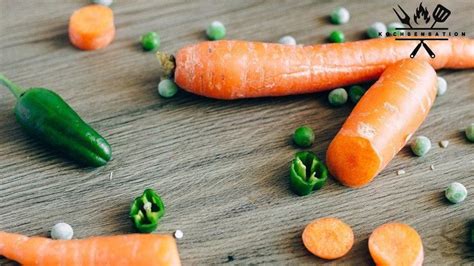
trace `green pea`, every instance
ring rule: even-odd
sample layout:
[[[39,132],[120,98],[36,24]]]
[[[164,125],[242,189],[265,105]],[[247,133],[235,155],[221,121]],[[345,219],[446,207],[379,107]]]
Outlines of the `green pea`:
[[[398,30],[395,28],[402,28],[404,27],[403,24],[402,24],[398,22],[393,22],[387,25],[387,32],[389,32],[391,36],[400,36],[400,33],[404,32],[404,30]]]
[[[152,51],[158,49],[160,45],[160,39],[159,35],[155,32],[149,32],[141,36],[140,42],[142,47],[145,51]]]
[[[355,86],[351,86],[349,90],[349,96],[351,100],[353,103],[357,103],[363,95],[364,95],[366,91],[363,87],[358,85],[353,85]]]
[[[452,182],[446,189],[445,192],[445,196],[450,202],[455,204],[464,201],[467,196],[467,191],[464,185],[460,183],[456,182]]]
[[[312,146],[313,143],[315,139],[315,136],[313,131],[310,127],[306,126],[302,126],[298,128],[294,132],[293,136],[293,140],[295,144],[301,147],[306,148]]]
[[[226,29],[224,25],[221,22],[217,21],[213,21],[208,27],[206,31],[206,32],[208,39],[213,40],[219,40],[224,38],[226,34]]]
[[[437,77],[437,95],[440,96],[445,94],[447,90],[447,83],[445,79],[441,77]]]
[[[387,32],[387,28],[384,23],[378,22],[374,22],[367,30],[367,36],[370,38],[382,38],[384,37],[386,32]],[[379,31],[382,35],[380,37],[379,33]]]
[[[339,30],[334,30],[336,31],[332,31],[329,37],[330,42],[337,43],[343,43],[345,41],[345,37],[343,32]]]
[[[330,15],[330,19],[333,24],[344,24],[348,22],[350,18],[350,14],[348,10],[346,8],[342,7],[338,7],[332,11]]]
[[[472,123],[465,129],[465,133],[466,137],[470,142],[474,142],[474,123]]]
[[[160,81],[158,85],[158,91],[160,95],[161,96],[165,98],[170,98],[174,96],[178,91],[178,87],[177,86],[172,80],[168,79],[164,79]]]
[[[424,156],[431,148],[431,143],[430,139],[424,136],[419,136],[415,138],[415,139],[411,144],[410,146],[413,153],[416,155],[420,157]]]
[[[328,97],[329,103],[333,106],[340,106],[346,103],[348,99],[348,95],[345,89],[343,88],[333,89],[328,95]]]

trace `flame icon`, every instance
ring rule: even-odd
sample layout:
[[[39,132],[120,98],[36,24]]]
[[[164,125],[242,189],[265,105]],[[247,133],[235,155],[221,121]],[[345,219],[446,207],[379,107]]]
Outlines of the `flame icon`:
[[[418,20],[422,17],[425,23],[425,24],[429,23],[430,19],[429,13],[427,8],[425,6],[424,8],[421,1],[420,4],[418,8],[417,8],[413,18],[414,18],[414,22],[419,25]]]

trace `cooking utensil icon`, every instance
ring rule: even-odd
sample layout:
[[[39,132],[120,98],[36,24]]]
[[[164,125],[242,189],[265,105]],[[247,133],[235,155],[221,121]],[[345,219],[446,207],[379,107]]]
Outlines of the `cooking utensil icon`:
[[[434,27],[437,22],[445,22],[448,17],[450,16],[451,12],[450,10],[440,4],[438,4],[433,11],[433,12],[432,16],[435,21],[431,27],[432,28]]]
[[[410,23],[410,17],[399,4],[398,6],[399,8],[404,15],[404,17],[400,16],[396,9],[394,8],[392,8],[396,14],[400,21],[401,22],[404,24],[408,25],[411,29],[412,27]]]
[[[414,58],[421,47],[422,45],[424,48],[430,56],[431,58],[435,58],[435,54],[434,53],[429,47],[423,40],[420,40],[420,42],[414,49],[410,55],[410,58]]]

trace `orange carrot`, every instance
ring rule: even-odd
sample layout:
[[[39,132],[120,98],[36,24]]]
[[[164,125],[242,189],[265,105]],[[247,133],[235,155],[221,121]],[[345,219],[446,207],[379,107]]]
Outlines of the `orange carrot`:
[[[72,44],[78,48],[84,50],[96,50],[108,46],[113,40],[115,33],[114,19],[112,10],[109,7],[101,5],[89,5],[75,11],[70,18],[69,25],[69,38]]]
[[[172,236],[167,235],[145,234],[134,234],[117,236],[97,237],[79,240],[55,240],[39,237],[28,237],[24,235],[0,232],[0,255],[18,262],[23,265],[51,266],[60,265],[78,266],[81,265],[117,265],[180,265],[180,260],[175,240]]]
[[[226,40],[200,43],[186,47],[178,51],[175,58],[176,65],[174,74],[176,83],[182,88],[192,93],[218,99],[231,99],[289,95],[293,94],[312,93],[376,79],[382,74],[386,67],[402,59],[409,58],[411,52],[419,41],[397,41],[393,38],[382,38],[354,42],[305,46],[297,46],[277,44]],[[415,57],[428,61],[435,68],[474,68],[474,40],[469,39],[453,38],[448,41],[425,41],[436,54],[436,58],[432,59],[425,53],[420,53]]]
[[[306,226],[302,235],[302,239],[305,247],[313,254],[324,259],[337,259],[347,254],[353,245],[354,241],[354,237],[352,229],[347,224],[336,218],[327,217],[327,218],[316,219]]]
[[[419,266],[423,264],[424,255],[422,241],[417,232],[411,227],[405,224],[399,223],[389,223],[378,227],[372,233],[369,238],[368,244],[370,253],[376,265],[381,266],[401,265],[408,266]]]
[[[355,107],[336,136],[330,144],[326,156],[326,160],[329,171],[335,177],[344,185],[352,187],[359,187],[368,183],[384,168],[406,143],[426,117],[435,99],[436,93],[436,72],[427,62],[411,59],[406,59],[388,67],[377,82],[368,90]]]

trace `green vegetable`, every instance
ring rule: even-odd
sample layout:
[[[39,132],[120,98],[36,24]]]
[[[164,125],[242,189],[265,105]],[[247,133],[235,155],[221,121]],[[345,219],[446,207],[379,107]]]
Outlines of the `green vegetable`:
[[[7,87],[17,99],[17,102],[14,110],[17,120],[28,134],[38,139],[43,143],[55,148],[59,151],[76,161],[89,166],[101,166],[106,164],[111,158],[111,148],[107,141],[92,128],[81,119],[78,115],[59,95],[54,92],[44,88],[32,88],[24,90],[10,81],[0,74],[0,83]]]
[[[296,41],[293,36],[288,35],[286,36],[282,36],[284,37],[280,38],[278,42],[281,44],[290,45],[296,45]]]
[[[158,49],[160,46],[160,39],[159,35],[155,32],[149,32],[141,36],[140,42],[142,47],[145,51],[152,51]]]
[[[168,79],[164,79],[160,81],[158,85],[158,91],[160,95],[161,96],[165,98],[170,98],[174,96],[178,91],[178,88],[176,84],[172,80]]]
[[[445,79],[441,77],[438,77],[437,80],[437,95],[440,96],[445,94],[447,90],[447,83]]]
[[[97,4],[108,6],[110,6],[113,2],[113,0],[92,0],[92,3]]]
[[[465,129],[465,133],[466,137],[470,142],[474,142],[474,123],[472,123]]]
[[[350,18],[350,14],[348,10],[346,8],[342,7],[338,7],[332,11],[330,15],[330,19],[333,24],[344,24],[348,22]]]
[[[384,23],[378,22],[374,22],[367,30],[367,36],[370,38],[381,38],[385,37],[385,33],[387,32],[387,28]],[[379,35],[379,31],[380,32],[382,36]]]
[[[208,27],[206,31],[207,37],[211,40],[220,40],[224,38],[226,34],[226,29],[225,27],[221,22],[217,21],[213,21]]]
[[[366,91],[367,90],[362,87],[357,85],[353,85],[355,86],[351,86],[349,90],[349,96],[351,100],[353,103],[357,103],[360,99],[365,93]]]
[[[133,202],[130,209],[130,216],[133,222],[135,227],[139,232],[144,233],[150,233],[154,231],[158,226],[158,222],[162,217],[165,213],[165,208],[162,200],[156,192],[151,189],[146,189],[141,196],[136,198]]]
[[[431,148],[431,143],[430,139],[424,136],[419,136],[415,138],[415,139],[411,144],[410,146],[413,153],[416,155],[421,157],[425,155]]]
[[[471,222],[470,231],[470,244],[474,246],[474,221]]]
[[[348,95],[345,89],[343,88],[333,89],[328,95],[328,97],[329,103],[333,106],[340,106],[346,103],[348,98]]]
[[[398,30],[395,28],[402,28],[404,27],[403,24],[402,24],[398,22],[393,22],[387,25],[387,32],[389,32],[391,36],[400,36],[400,33],[404,32],[404,30]]]
[[[467,195],[467,191],[465,187],[465,186],[460,183],[456,182],[453,182],[446,188],[445,193],[445,197],[452,203],[456,204],[461,202],[464,201]]]
[[[310,127],[306,126],[302,126],[298,128],[294,132],[293,136],[293,140],[295,144],[301,147],[309,147],[313,144],[315,137],[313,130]]]
[[[320,161],[314,153],[306,151],[296,153],[291,165],[290,170],[290,187],[297,195],[302,196],[307,195],[311,193],[315,190],[319,189],[326,183],[328,175],[328,171],[326,166]]]
[[[334,30],[336,31],[332,31],[329,37],[330,42],[337,43],[343,43],[345,41],[345,37],[343,32],[339,30]]]

